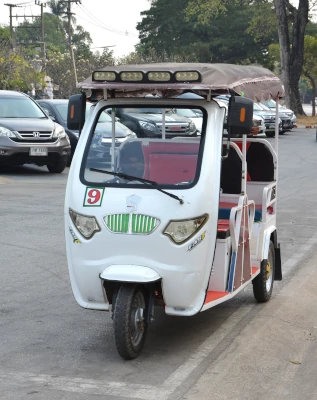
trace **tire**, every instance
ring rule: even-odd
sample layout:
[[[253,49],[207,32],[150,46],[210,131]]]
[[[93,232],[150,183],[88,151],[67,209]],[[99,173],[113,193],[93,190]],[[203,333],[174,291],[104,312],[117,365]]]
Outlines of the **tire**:
[[[270,299],[273,289],[275,269],[275,250],[274,245],[271,240],[270,243],[268,255],[268,259],[261,262],[260,272],[253,281],[253,291],[255,299],[259,302],[266,302]]]
[[[275,137],[275,132],[266,132],[266,136],[271,138],[274,137]]]
[[[46,165],[50,173],[62,173],[66,167],[67,162],[67,158],[62,158],[64,159],[60,159],[54,163]]]
[[[143,347],[145,341],[147,329],[147,324],[142,315],[144,315],[146,306],[145,294],[142,286],[137,284],[123,284],[120,288],[118,292],[115,305],[113,318],[114,320],[114,331],[116,348],[120,356],[125,360],[133,359],[139,356]]]

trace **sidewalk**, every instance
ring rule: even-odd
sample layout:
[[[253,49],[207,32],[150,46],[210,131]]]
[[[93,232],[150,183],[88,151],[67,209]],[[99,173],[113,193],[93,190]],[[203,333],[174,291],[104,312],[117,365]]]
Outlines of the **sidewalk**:
[[[317,252],[306,265],[302,266],[286,285],[263,307],[259,306],[259,312],[219,357],[215,360],[187,394],[184,398],[188,400],[202,400],[214,398],[218,400],[308,400],[317,400],[317,256]]]

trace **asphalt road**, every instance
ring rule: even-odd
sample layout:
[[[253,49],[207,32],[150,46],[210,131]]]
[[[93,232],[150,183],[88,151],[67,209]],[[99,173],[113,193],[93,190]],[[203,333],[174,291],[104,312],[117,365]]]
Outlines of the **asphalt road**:
[[[257,305],[249,288],[231,301],[191,318],[168,317],[158,310],[156,321],[151,325],[143,352],[138,359],[128,362],[121,360],[115,349],[111,319],[108,313],[83,310],[76,304],[71,291],[66,262],[63,219],[63,205],[67,171],[59,175],[50,175],[46,169],[33,166],[1,169],[0,174],[1,259],[0,268],[0,400],[43,399],[47,400],[144,399],[148,400],[203,399],[286,399],[290,400],[317,399],[316,380],[317,355],[316,346],[317,329],[316,292],[317,209],[316,205],[317,185],[317,144],[314,130],[296,129],[280,137],[279,148],[280,155],[278,201],[278,229],[285,279],[275,286],[274,296],[268,304]]]

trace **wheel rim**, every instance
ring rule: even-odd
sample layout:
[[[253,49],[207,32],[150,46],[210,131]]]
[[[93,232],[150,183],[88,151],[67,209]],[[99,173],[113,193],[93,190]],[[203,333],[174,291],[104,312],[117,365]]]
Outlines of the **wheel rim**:
[[[144,297],[142,293],[141,292],[137,292],[134,297],[132,306],[130,319],[131,335],[131,339],[132,343],[134,346],[138,346],[142,339],[144,332],[144,317],[143,317],[145,305]]]
[[[273,273],[270,260],[269,262],[268,260],[266,267],[266,288],[267,292],[269,292],[272,286],[273,278]]]

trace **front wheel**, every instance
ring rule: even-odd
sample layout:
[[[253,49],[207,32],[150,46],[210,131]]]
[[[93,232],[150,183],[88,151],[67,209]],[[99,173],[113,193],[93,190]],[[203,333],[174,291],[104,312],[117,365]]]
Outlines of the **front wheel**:
[[[136,358],[141,352],[145,341],[147,329],[147,324],[145,320],[145,311],[146,305],[144,289],[140,284],[123,284],[120,288],[118,292],[114,309],[114,326],[115,342],[118,353],[122,358],[127,360]]]
[[[53,163],[47,165],[47,167],[50,173],[62,173],[66,167],[67,162],[67,158],[60,159],[59,160]]]
[[[253,281],[253,291],[255,299],[259,302],[267,302],[270,298],[272,293],[274,280],[275,270],[275,250],[274,245],[271,240],[270,243],[268,255],[268,259],[261,262],[260,272]]]

